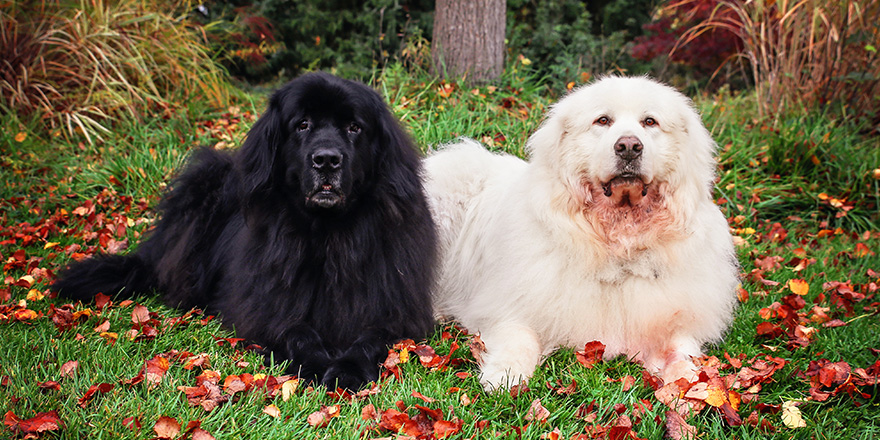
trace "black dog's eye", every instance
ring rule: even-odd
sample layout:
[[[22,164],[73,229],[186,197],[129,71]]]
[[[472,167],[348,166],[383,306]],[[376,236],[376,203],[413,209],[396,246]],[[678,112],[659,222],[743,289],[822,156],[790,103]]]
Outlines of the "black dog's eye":
[[[351,123],[348,127],[348,132],[352,134],[356,134],[360,133],[362,129],[361,128],[357,123]]]
[[[301,120],[296,126],[296,130],[301,132],[304,131],[309,130],[311,126],[310,122],[307,120]]]
[[[657,121],[654,118],[648,117],[643,120],[643,125],[647,127],[650,127],[659,125]]]
[[[594,124],[598,125],[603,126],[609,125],[611,122],[610,118],[606,116],[601,116],[594,121]]]

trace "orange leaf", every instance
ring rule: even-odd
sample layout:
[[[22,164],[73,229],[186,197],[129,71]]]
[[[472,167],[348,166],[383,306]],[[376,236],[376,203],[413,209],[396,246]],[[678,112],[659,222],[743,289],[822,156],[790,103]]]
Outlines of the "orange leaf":
[[[18,132],[14,138],[16,142],[23,142],[27,137],[27,133],[25,132]]]
[[[788,284],[789,289],[794,293],[798,295],[803,296],[807,294],[809,290],[809,284],[805,280],[799,279],[791,279]]]

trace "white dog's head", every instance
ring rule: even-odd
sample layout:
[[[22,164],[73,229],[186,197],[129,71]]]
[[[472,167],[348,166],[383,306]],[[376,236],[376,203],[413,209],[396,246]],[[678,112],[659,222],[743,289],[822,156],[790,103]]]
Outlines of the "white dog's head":
[[[578,88],[553,106],[547,119],[528,142],[532,162],[553,174],[566,186],[576,209],[588,212],[608,226],[619,223],[633,224],[657,221],[660,209],[667,211],[663,221],[681,223],[698,204],[710,199],[715,165],[713,157],[715,145],[688,98],[672,88],[644,77],[607,77],[588,85]]]

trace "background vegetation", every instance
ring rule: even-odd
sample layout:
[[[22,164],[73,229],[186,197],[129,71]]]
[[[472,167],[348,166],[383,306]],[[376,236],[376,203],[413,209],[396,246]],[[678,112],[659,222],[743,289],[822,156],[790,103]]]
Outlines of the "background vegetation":
[[[877,78],[878,0],[781,2],[694,0],[659,4],[650,16],[620,13],[650,8],[640,0],[594,2],[509,0],[507,68],[499,83],[475,88],[429,76],[430,1],[304,1],[285,11],[281,2],[169,2],[48,0],[28,3],[0,3],[0,251],[4,282],[0,287],[0,392],[4,422],[0,437],[81,438],[370,438],[411,436],[425,438],[656,438],[683,434],[684,425],[670,426],[672,405],[635,364],[620,358],[586,367],[577,353],[566,349],[548,358],[527,389],[486,396],[478,385],[472,337],[451,324],[440,324],[429,340],[393,347],[379,387],[352,396],[292,383],[279,366],[268,367],[213,318],[163,307],[152,297],[134,303],[68,304],[50,297],[47,285],[70,258],[133,247],[155,218],[152,208],[193,145],[236,148],[262,109],[268,89],[304,70],[325,69],[375,86],[425,150],[462,135],[476,138],[493,148],[518,154],[550,105],[571,88],[605,73],[653,73],[693,96],[720,148],[716,197],[737,240],[743,279],[738,315],[724,343],[710,349],[709,367],[718,369],[734,413],[696,398],[684,420],[704,438],[876,438],[880,433],[878,402],[878,324],[880,168]],[[210,389],[215,379],[217,394],[198,395],[201,385]]]

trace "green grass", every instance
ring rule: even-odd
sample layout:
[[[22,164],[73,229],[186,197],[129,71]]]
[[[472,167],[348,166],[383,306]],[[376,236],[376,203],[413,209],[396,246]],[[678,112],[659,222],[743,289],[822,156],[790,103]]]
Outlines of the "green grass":
[[[323,390],[300,387],[288,401],[252,389],[210,413],[189,405],[179,386],[194,386],[201,369],[186,370],[175,360],[158,386],[126,385],[150,358],[173,350],[208,354],[211,369],[226,375],[247,373],[282,376],[282,366],[264,367],[261,356],[240,347],[218,346],[214,337],[232,337],[215,319],[203,326],[198,315],[185,324],[161,331],[154,339],[130,340],[123,335],[131,326],[132,305],[113,305],[61,333],[49,317],[51,307],[65,302],[46,298],[25,301],[27,308],[43,315],[23,323],[0,318],[0,410],[28,419],[41,412],[57,410],[66,427],[40,438],[78,439],[83,438],[139,439],[156,437],[152,427],[161,415],[173,417],[183,426],[194,420],[217,438],[379,438],[395,434],[374,428],[360,416],[368,404],[380,412],[393,408],[417,416],[416,404],[442,411],[445,420],[460,419],[463,428],[451,438],[537,438],[558,428],[563,439],[584,433],[587,425],[612,425],[618,416],[615,406],[634,419],[634,405],[650,405],[633,428],[640,438],[663,438],[666,408],[642,381],[642,367],[619,357],[588,369],[578,363],[572,350],[561,350],[548,358],[535,374],[526,393],[485,395],[477,380],[478,369],[467,347],[469,336],[444,323],[425,342],[444,356],[455,341],[460,347],[452,354],[458,363],[443,371],[429,370],[411,353],[409,362],[401,364],[401,380],[387,379],[379,393],[350,401],[334,399]],[[744,243],[737,248],[744,275],[754,271],[757,259],[780,256],[780,267],[763,272],[763,279],[781,283],[772,287],[743,279],[750,298],[742,304],[724,342],[707,352],[724,361],[724,354],[754,356],[770,354],[788,361],[757,394],[757,402],[743,403],[738,412],[744,420],[761,403],[775,405],[798,400],[807,426],[796,429],[785,428],[778,413],[762,415],[777,431],[767,433],[747,424],[732,428],[711,408],[687,419],[705,438],[776,439],[873,438],[880,436],[880,413],[877,387],[861,387],[870,398],[852,398],[844,392],[823,402],[808,401],[810,385],[803,375],[811,362],[823,358],[865,368],[877,361],[878,333],[877,297],[869,283],[880,283],[868,270],[880,271],[880,236],[877,232],[877,182],[869,172],[880,166],[875,139],[859,136],[857,127],[817,113],[795,118],[763,130],[749,96],[718,95],[696,99],[721,148],[716,198],[728,200],[721,206]],[[122,216],[132,221],[123,238],[134,244],[154,216],[151,210],[166,183],[194,145],[219,143],[227,131],[206,128],[205,121],[237,121],[237,129],[230,130],[231,143],[239,142],[252,120],[245,113],[262,110],[264,96],[255,96],[234,111],[213,112],[193,107],[164,119],[157,117],[136,125],[116,127],[112,139],[94,146],[30,135],[20,143],[14,136],[29,129],[11,118],[0,118],[0,220],[0,251],[9,299],[0,302],[7,307],[25,300],[30,289],[8,285],[20,279],[28,266],[55,271],[68,260],[67,245],[97,246],[97,238],[89,235]],[[522,155],[522,146],[560,91],[548,90],[526,72],[509,70],[498,88],[447,88],[428,77],[390,68],[376,79],[377,87],[422,147],[428,149],[463,135],[492,141],[494,148]],[[788,350],[785,337],[766,339],[756,335],[761,311],[791,293],[786,286],[793,277],[809,282],[806,311],[815,305],[829,308],[827,315],[850,323],[843,327],[818,329],[809,346]],[[846,280],[869,297],[855,304],[852,315],[832,303],[822,283]],[[341,412],[324,428],[312,428],[306,421],[309,414],[338,403]],[[51,222],[92,200],[100,224],[72,213],[66,222]],[[77,400],[96,383],[113,383],[113,389],[80,407]],[[162,320],[184,313],[162,306],[156,298],[138,298]],[[528,408],[537,399],[551,413],[545,422],[527,421]],[[107,319],[118,338],[113,345],[93,330]],[[577,418],[578,408],[594,402],[597,419],[592,424]],[[818,198],[822,192],[854,205],[846,212]],[[60,378],[60,366],[71,359],[80,363],[72,377]],[[816,262],[796,272],[791,261],[801,252]],[[785,239],[773,241],[768,233],[774,221],[787,232]],[[37,384],[51,379],[61,383],[60,391],[42,391]],[[553,390],[574,380],[577,390],[565,396]],[[131,430],[122,424],[127,417],[138,417],[142,428]],[[262,413],[269,403],[280,408],[279,419]],[[634,376],[635,385],[626,391],[619,379]],[[48,278],[37,277],[36,291],[46,291]],[[25,262],[16,263],[15,251],[25,250]],[[427,402],[414,396],[415,391],[436,401]],[[874,253],[860,254],[859,243]],[[0,439],[12,435],[4,425]],[[89,303],[75,309],[95,308]]]

